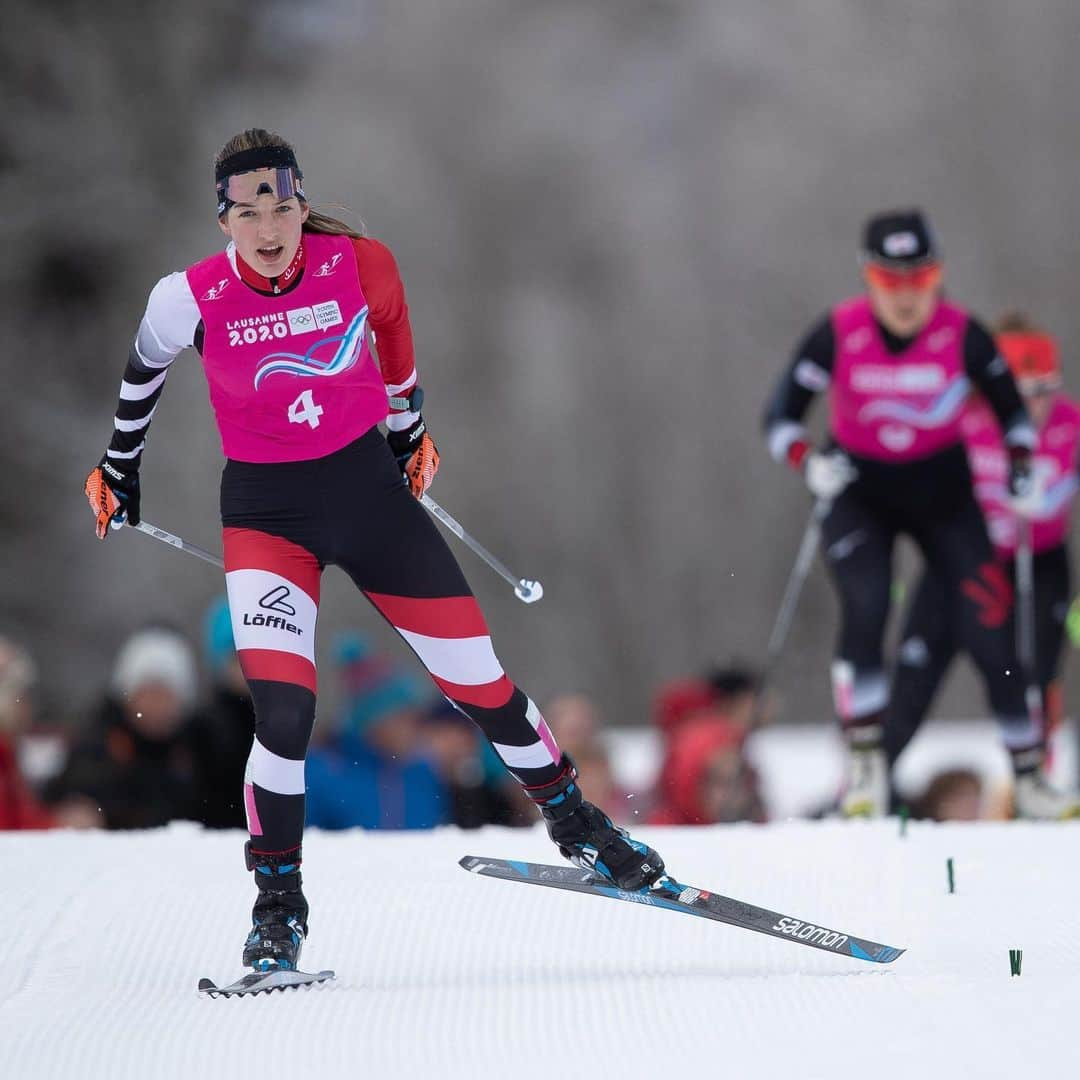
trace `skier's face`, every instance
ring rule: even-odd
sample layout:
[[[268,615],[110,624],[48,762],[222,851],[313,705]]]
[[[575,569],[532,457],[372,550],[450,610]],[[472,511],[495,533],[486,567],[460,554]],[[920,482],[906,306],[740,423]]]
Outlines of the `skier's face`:
[[[924,266],[911,271],[902,271],[887,269],[869,262],[864,268],[863,275],[872,308],[879,321],[890,331],[900,337],[910,337],[922,330],[933,315],[940,297],[941,271],[938,265]]]
[[[241,258],[251,267],[266,277],[276,277],[290,265],[300,243],[302,223],[308,218],[309,208],[294,195],[281,200],[275,193],[276,169],[265,169],[230,178],[230,198],[235,198],[225,217],[218,220],[222,231],[232,239]]]
[[[1041,429],[1046,422],[1054,399],[1054,394],[1040,388],[1036,389],[1026,386],[1021,380],[1020,387],[1021,393],[1033,424],[1037,429]]]

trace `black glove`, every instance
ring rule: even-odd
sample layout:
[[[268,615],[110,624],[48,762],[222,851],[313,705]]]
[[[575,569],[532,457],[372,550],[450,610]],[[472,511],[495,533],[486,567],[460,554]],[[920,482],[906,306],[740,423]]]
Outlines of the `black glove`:
[[[140,495],[138,467],[126,469],[104,454],[97,467],[91,471],[84,486],[84,491],[97,518],[96,529],[99,539],[104,539],[111,523],[138,525],[140,521]]]
[[[1031,452],[1027,447],[1019,446],[1009,447],[1010,467],[1008,482],[1009,493],[1014,498],[1025,498],[1031,493],[1034,481]]]
[[[416,420],[409,428],[399,431],[388,430],[386,437],[388,444],[414,496],[419,499],[427,490],[439,468],[439,454],[420,414]]]
[[[1031,519],[1037,517],[1042,507],[1045,492],[1033,465],[1032,453],[1027,447],[1009,447],[1010,463],[1008,487],[1012,509],[1022,517]]]
[[[420,444],[427,429],[422,415],[418,414],[417,420],[409,427],[400,431],[387,430],[386,438],[389,446],[403,472],[409,460]]]

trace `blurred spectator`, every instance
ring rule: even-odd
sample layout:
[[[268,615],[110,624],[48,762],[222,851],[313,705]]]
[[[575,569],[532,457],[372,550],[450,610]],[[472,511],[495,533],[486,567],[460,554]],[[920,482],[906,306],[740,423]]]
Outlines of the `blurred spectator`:
[[[768,723],[772,709],[772,701],[766,693],[762,702],[757,701],[760,685],[760,676],[750,668],[739,664],[732,665],[712,670],[707,679],[715,694],[715,703],[731,721],[748,731],[753,726]]]
[[[55,824],[53,815],[38,802],[20,769],[18,759],[18,736],[30,726],[32,715],[31,694],[36,681],[35,665],[28,653],[11,641],[0,638],[0,830],[35,829],[49,828]]]
[[[170,628],[152,627],[135,632],[122,646],[116,658],[109,691],[88,731],[74,746],[62,772],[45,787],[49,802],[61,803],[74,797],[87,797],[100,809],[106,828],[119,829],[161,826],[176,818],[198,818],[197,784],[198,765],[192,740],[190,718],[196,695],[196,668],[192,648],[184,637]]]
[[[654,701],[654,723],[661,733],[666,744],[670,744],[671,737],[685,723],[699,713],[707,711],[714,707],[718,694],[707,679],[686,678],[669,682],[662,687]]]
[[[322,744],[309,753],[306,766],[308,826],[335,829],[355,827],[402,829],[427,828],[450,821],[449,795],[432,762],[423,754],[422,723],[427,699],[418,688],[414,679],[390,658],[374,651],[366,639],[354,633],[340,636],[334,652],[334,665],[344,684],[341,718]]]
[[[983,797],[982,782],[976,773],[968,769],[952,769],[941,772],[933,777],[922,795],[912,807],[912,817],[940,822],[951,821],[975,821],[983,819]]]
[[[424,742],[447,790],[449,822],[463,828],[476,828],[488,824],[520,826],[533,824],[537,819],[534,805],[523,795],[520,785],[510,776],[490,745],[473,722],[445,699],[432,707],[424,721]]]
[[[598,708],[590,698],[582,694],[565,694],[552,700],[544,711],[544,716],[561,749],[575,758],[601,749],[599,734],[602,724],[602,720]]]
[[[597,707],[591,699],[582,694],[568,694],[554,699],[544,711],[544,716],[560,748],[572,757],[577,768],[582,790],[588,793],[589,800],[603,808],[616,823],[626,824],[632,815],[626,792],[621,790],[615,781],[607,749],[600,736],[602,718]]]
[[[670,740],[667,757],[663,765],[661,783],[656,793],[656,808],[649,818],[652,824],[695,825],[745,821],[764,822],[767,817],[755,774],[744,757],[745,728],[730,721],[723,712],[715,711],[696,711],[695,717],[678,725]]]
[[[671,681],[663,686],[655,699],[653,712],[654,722],[662,736],[662,766],[654,791],[654,798],[671,788],[673,781],[667,772],[674,760],[673,749],[675,736],[686,724],[703,715],[713,715],[718,711],[739,730],[746,734],[755,723],[755,707],[759,678],[751,669],[738,665],[713,669],[705,678],[690,677]]]
[[[706,679],[688,678],[673,680],[663,685],[654,700],[653,721],[661,736],[661,769],[654,788],[653,799],[657,798],[672,785],[667,773],[671,760],[671,750],[675,733],[692,718],[711,709],[716,699],[715,691]]]
[[[209,607],[204,619],[204,653],[211,680],[210,700],[206,708],[200,711],[193,724],[192,735],[200,768],[197,816],[206,826],[218,828],[244,828],[246,824],[243,796],[243,778],[254,735],[255,718],[252,698],[236,653],[227,599],[223,594]]]

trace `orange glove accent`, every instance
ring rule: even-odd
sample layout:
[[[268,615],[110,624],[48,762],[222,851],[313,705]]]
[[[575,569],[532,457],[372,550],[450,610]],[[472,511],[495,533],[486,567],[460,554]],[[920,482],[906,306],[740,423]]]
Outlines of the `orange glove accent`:
[[[84,487],[84,492],[88,499],[92,511],[96,517],[96,534],[99,539],[105,539],[108,533],[109,523],[114,515],[121,507],[121,503],[109,486],[104,477],[101,467],[99,466],[93,469],[87,478]]]
[[[430,435],[425,432],[421,439],[420,444],[408,460],[404,468],[404,472],[412,494],[418,499],[429,489],[439,468],[440,456]]]

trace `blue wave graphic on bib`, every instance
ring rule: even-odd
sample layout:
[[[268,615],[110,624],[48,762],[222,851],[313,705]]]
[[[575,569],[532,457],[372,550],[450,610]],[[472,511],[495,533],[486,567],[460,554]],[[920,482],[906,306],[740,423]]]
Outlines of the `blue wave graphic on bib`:
[[[1080,488],[1077,478],[1071,471],[1056,482],[1049,485],[1045,492],[1040,514],[1036,518],[1052,519],[1064,510]]]
[[[366,304],[352,320],[344,334],[324,339],[314,343],[303,356],[285,352],[268,355],[255,373],[254,386],[257,391],[262,380],[273,374],[281,373],[297,376],[327,377],[339,375],[354,366],[360,355],[364,342],[368,309]],[[318,360],[313,355],[320,347],[339,342],[332,360],[327,361]]]
[[[905,423],[913,427],[925,430],[943,426],[952,420],[964,405],[970,390],[970,383],[966,377],[960,376],[933,402],[925,409],[903,402],[892,400],[876,400],[859,409],[858,418],[860,422],[883,419]]]

